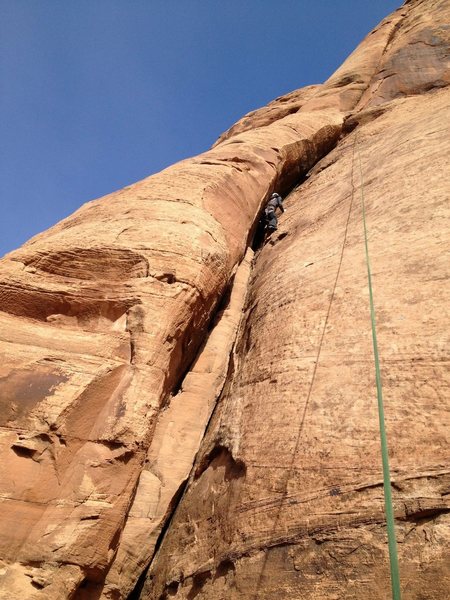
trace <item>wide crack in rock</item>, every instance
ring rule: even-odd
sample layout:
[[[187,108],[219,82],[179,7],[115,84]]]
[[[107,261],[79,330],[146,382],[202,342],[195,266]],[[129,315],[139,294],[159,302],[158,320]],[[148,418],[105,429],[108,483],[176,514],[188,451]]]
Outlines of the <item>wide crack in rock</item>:
[[[105,582],[104,598],[119,592],[122,598],[132,591],[138,578],[151,560],[169,520],[173,513],[190,474],[194,460],[216,402],[222,390],[227,374],[230,355],[243,310],[253,253],[249,249],[233,277],[230,290],[214,319],[214,324],[195,360],[158,419],[134,500],[122,532],[119,549]],[[125,586],[121,572],[126,572],[129,583]]]

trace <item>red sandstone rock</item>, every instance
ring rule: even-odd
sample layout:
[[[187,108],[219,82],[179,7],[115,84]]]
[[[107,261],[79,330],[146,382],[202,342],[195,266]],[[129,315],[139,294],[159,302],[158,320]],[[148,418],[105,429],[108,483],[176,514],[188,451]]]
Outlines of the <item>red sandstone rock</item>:
[[[243,325],[236,350],[236,369],[209,429],[189,485],[151,570],[142,598],[178,597],[223,598],[359,598],[366,595],[384,600],[390,593],[375,387],[357,166],[353,162],[354,140],[357,132],[366,182],[365,188],[391,460],[401,577],[405,598],[445,598],[450,588],[450,546],[448,366],[448,340],[441,307],[448,303],[443,285],[448,267],[443,253],[448,240],[442,225],[450,140],[446,123],[449,107],[447,90],[392,103],[383,115],[347,136],[313,171],[308,182],[286,198],[287,211],[276,237],[256,256]]]
[[[141,598],[325,598],[388,597],[388,571],[362,229],[354,151],[357,136],[364,175],[395,500],[402,584],[407,598],[445,598],[449,583],[449,415],[444,393],[446,371],[444,261],[449,136],[448,1],[409,1],[374,30],[326,83],[294,92],[247,116],[222,136],[212,150],[81,208],[78,212],[4,258],[0,267],[0,332],[3,358],[0,374],[2,472],[1,476],[0,598],[62,599],[126,598],[150,564]],[[267,194],[275,188],[286,195],[310,169],[309,178],[288,196],[278,232],[255,256],[250,283],[244,283],[250,258],[243,260]],[[154,559],[156,538],[171,519]],[[211,322],[218,308],[225,310],[211,330]],[[230,306],[219,306],[229,289]],[[187,479],[186,491],[173,514]]]
[[[88,597],[104,587],[104,579],[116,555],[123,561],[120,539],[160,415],[205,337],[209,323],[245,251],[250,231],[270,187],[281,177],[286,186],[296,178],[300,168],[307,169],[336,142],[342,126],[342,116],[330,110],[315,116],[305,115],[293,127],[285,124],[267,137],[271,145],[266,148],[259,132],[248,132],[249,140],[238,147],[230,142],[107,197],[88,204],[49,231],[38,236],[2,261],[0,292],[2,306],[1,329],[5,353],[0,382],[8,410],[3,414],[2,447],[5,468],[1,480],[3,517],[0,534],[0,548],[8,588],[24,598],[36,593],[28,574],[28,565],[40,565],[40,576],[50,582],[43,590],[47,598],[65,596],[67,580],[58,578],[59,565],[68,564],[77,568],[72,589],[85,582],[77,595]],[[135,584],[138,572],[123,573],[123,590]],[[308,152],[299,168],[295,163],[307,146]],[[145,564],[151,559],[151,546],[141,560]]]

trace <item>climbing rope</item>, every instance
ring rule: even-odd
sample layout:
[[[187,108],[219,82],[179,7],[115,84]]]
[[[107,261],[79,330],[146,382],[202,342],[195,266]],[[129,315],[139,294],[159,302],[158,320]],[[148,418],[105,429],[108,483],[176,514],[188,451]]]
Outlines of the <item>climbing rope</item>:
[[[300,444],[307,413],[310,406],[310,400],[312,396],[312,392],[315,385],[318,366],[320,361],[323,344],[327,329],[332,306],[335,298],[337,286],[341,271],[345,249],[347,241],[349,227],[354,201],[354,192],[352,191],[345,223],[342,243],[340,248],[338,265],[324,321],[316,355],[311,379],[303,408],[300,415],[300,420],[294,448],[289,466],[287,467],[285,479],[282,486],[282,493],[269,539],[273,536],[278,527],[288,494],[288,488],[300,448]],[[264,557],[262,567],[258,579],[255,590],[254,600],[258,600],[260,591],[265,573],[269,556],[267,551]]]
[[[354,143],[358,150],[358,157],[360,177],[362,216],[364,231],[365,251],[369,292],[372,337],[374,357],[380,434],[383,474],[385,509],[387,528],[392,596],[393,600],[401,600],[400,583],[396,540],[392,499],[390,474],[387,439],[385,424],[384,409],[382,391],[382,386],[376,330],[376,325],[371,273],[368,243],[364,195],[364,182],[361,161],[360,151],[356,135]]]
[[[376,332],[375,312],[369,254],[364,195],[364,183],[359,146],[356,135],[353,146],[352,161],[352,183],[353,177],[356,147],[358,152],[362,214],[364,231],[366,262],[367,267],[372,335],[374,355],[379,421],[383,471],[384,492],[389,554],[392,595],[393,600],[401,600],[399,572],[391,489],[387,440],[382,393],[381,373],[379,363],[379,357]],[[291,461],[286,473],[282,495],[271,531],[272,536],[277,529],[286,499],[289,480],[290,480],[298,451],[300,447],[300,441],[312,391],[315,381],[317,367],[320,359],[323,342],[342,264],[347,238],[350,219],[353,205],[354,189],[352,185],[352,190],[341,249],[338,267],[323,329],[320,340],[309,390],[301,416],[296,442]],[[258,599],[268,560],[268,553],[266,552],[255,590],[254,600]]]

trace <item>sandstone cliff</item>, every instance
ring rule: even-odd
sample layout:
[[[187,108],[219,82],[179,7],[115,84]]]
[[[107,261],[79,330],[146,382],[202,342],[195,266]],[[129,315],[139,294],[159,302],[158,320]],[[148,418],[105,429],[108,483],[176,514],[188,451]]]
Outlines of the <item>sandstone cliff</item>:
[[[367,289],[356,156],[362,156],[391,460],[402,588],[406,598],[446,598],[450,587],[450,494],[447,313],[446,289],[450,138],[449,49],[450,3],[446,0],[410,0],[380,24],[327,82],[292,93],[243,118],[219,139],[211,150],[83,207],[73,215],[5,257],[0,266],[2,364],[0,368],[1,448],[0,598],[50,599],[335,598],[389,598],[389,578]],[[279,229],[263,247],[259,243],[258,220],[267,194],[275,189],[287,197]]]

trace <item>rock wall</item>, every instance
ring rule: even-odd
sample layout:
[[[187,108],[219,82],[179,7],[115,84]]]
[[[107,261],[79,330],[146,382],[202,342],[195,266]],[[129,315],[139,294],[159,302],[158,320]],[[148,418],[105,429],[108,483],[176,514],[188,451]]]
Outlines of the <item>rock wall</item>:
[[[449,413],[445,385],[448,368],[445,225],[448,207],[450,3],[446,0],[411,0],[381,23],[327,82],[285,96],[239,121],[207,152],[92,203],[2,259],[0,269],[2,363],[0,368],[1,448],[0,598],[60,599],[185,598],[359,598],[364,592],[378,599],[389,597],[389,580],[360,201],[359,157],[363,170],[386,405],[402,584],[406,598],[444,598],[450,586]],[[263,247],[258,247],[258,219],[266,197],[275,188],[287,197],[280,228]]]

